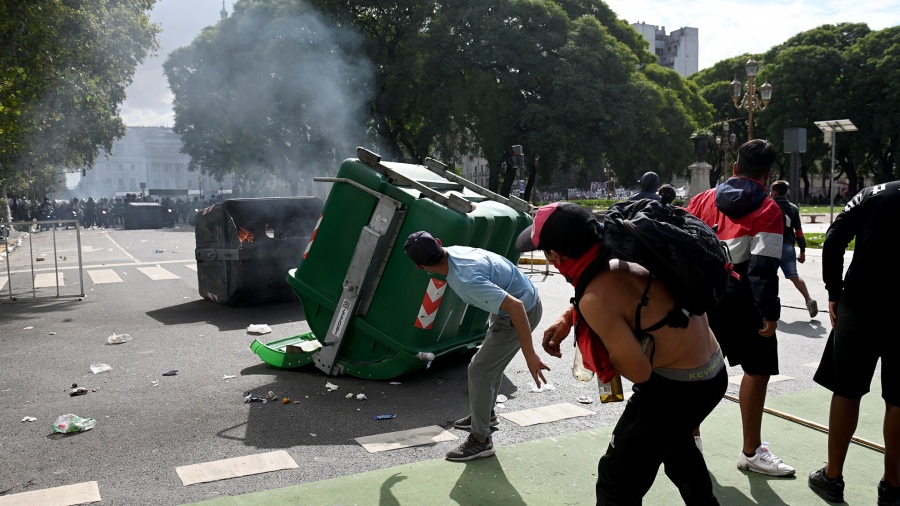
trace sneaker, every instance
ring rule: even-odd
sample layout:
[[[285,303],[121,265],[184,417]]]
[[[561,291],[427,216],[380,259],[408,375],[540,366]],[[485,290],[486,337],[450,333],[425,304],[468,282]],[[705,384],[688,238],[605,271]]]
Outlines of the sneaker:
[[[807,300],[806,304],[810,317],[813,318],[818,314],[818,309],[816,300],[812,299],[808,299],[810,300]]]
[[[469,430],[472,428],[471,415],[469,415],[464,418],[457,420],[453,423],[453,427],[458,429]],[[499,422],[497,416],[493,410],[491,412],[491,417],[489,421],[489,427],[495,427],[499,425]]]
[[[737,467],[742,470],[749,471],[772,476],[791,476],[795,474],[795,469],[783,463],[781,459],[769,451],[767,446],[761,445],[755,452],[754,456],[748,457],[741,450],[737,460]]]
[[[458,448],[446,454],[446,459],[453,461],[465,461],[492,456],[495,454],[491,439],[488,435],[486,442],[482,443],[477,440],[473,434],[470,434],[465,442],[461,444]]]
[[[877,506],[900,506],[900,487],[892,487],[883,480],[881,480],[878,485],[877,490],[878,495]]]
[[[808,481],[808,485],[811,490],[823,499],[830,502],[840,503],[844,502],[844,497],[843,493],[845,484],[842,476],[832,479],[827,477],[825,473],[825,467],[821,469],[813,472],[809,476]]]
[[[694,436],[694,441],[696,446],[701,453],[703,452],[702,444],[702,440],[701,436]]]

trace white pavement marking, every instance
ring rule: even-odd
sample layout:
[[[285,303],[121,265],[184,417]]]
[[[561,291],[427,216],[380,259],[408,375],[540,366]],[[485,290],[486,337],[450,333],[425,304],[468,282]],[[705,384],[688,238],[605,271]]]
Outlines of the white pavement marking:
[[[769,379],[769,384],[776,383],[782,381],[794,380],[795,378],[789,376],[783,375],[772,375]],[[739,375],[731,376],[728,379],[729,383],[740,385],[742,381],[743,374]]]
[[[500,415],[521,426],[529,426],[539,424],[552,422],[570,418],[595,415],[595,412],[569,403],[560,403],[558,404],[529,409],[508,413],[504,413]]]
[[[35,275],[34,284],[34,288],[55,288],[57,285],[57,280],[53,273],[42,273]],[[58,276],[59,287],[65,286],[64,273],[59,271]]]
[[[139,267],[138,270],[153,280],[180,279],[180,277],[169,271],[161,267]]]
[[[177,467],[176,472],[182,481],[184,486],[200,483],[204,483],[245,476],[299,467],[285,450],[266,453]]]
[[[185,264],[185,267],[196,272],[197,272],[198,269],[196,263],[192,263],[194,264]]]
[[[104,233],[103,235],[109,239],[115,246],[117,248],[124,254],[129,258],[136,263],[140,263],[136,258],[129,253],[116,242],[108,233]]]
[[[380,434],[369,436],[356,438],[357,442],[370,453],[374,453],[446,441],[457,440],[458,437],[438,426],[428,426],[419,428]]]
[[[0,506],[67,506],[97,502],[102,500],[97,480],[82,483],[26,492],[4,496],[0,496]]]
[[[7,278],[5,277],[0,277],[0,291],[4,287],[7,281]]]
[[[118,276],[114,270],[110,269],[101,269],[99,270],[90,270],[86,271],[95,285],[99,284],[118,283],[124,282],[122,278]]]

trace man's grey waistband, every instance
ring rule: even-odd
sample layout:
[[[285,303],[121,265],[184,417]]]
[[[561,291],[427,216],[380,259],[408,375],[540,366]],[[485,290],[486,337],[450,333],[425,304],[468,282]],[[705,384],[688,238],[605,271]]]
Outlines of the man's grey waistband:
[[[696,368],[690,369],[654,368],[653,372],[665,378],[676,381],[690,382],[707,380],[714,376],[724,368],[724,357],[719,347],[706,364]]]

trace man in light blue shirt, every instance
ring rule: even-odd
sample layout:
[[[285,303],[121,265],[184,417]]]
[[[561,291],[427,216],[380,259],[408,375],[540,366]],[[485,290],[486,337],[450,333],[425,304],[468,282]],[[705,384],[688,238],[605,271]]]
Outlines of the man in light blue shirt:
[[[551,369],[541,361],[534,348],[531,334],[542,317],[542,306],[536,287],[514,264],[504,257],[482,249],[463,246],[442,247],[441,243],[427,232],[421,231],[409,235],[404,247],[406,254],[421,269],[444,276],[449,286],[464,302],[491,313],[490,324],[485,340],[468,367],[468,379],[471,415],[456,421],[453,427],[471,430],[468,439],[455,450],[446,455],[447,460],[464,461],[495,455],[489,429],[499,424],[493,410],[493,405],[498,394],[504,370],[519,350],[523,351],[530,372],[537,386],[541,386],[540,381],[546,382],[542,371]]]

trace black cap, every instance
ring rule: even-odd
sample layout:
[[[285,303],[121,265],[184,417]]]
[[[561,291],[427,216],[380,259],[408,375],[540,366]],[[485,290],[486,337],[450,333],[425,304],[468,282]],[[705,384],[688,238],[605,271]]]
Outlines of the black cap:
[[[409,235],[404,246],[404,250],[407,256],[418,265],[427,266],[433,266],[440,262],[443,256],[441,244],[429,233],[425,231],[419,231]]]
[[[523,231],[516,240],[516,250],[523,252],[532,251],[540,249],[546,251],[552,250],[561,252],[571,257],[577,257],[591,246],[599,241],[598,228],[598,223],[592,212],[586,208],[576,204],[567,202],[560,202],[543,206],[538,209],[535,215],[534,223]]]

